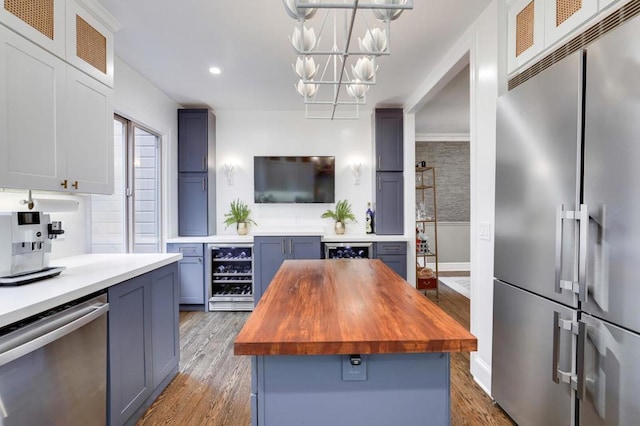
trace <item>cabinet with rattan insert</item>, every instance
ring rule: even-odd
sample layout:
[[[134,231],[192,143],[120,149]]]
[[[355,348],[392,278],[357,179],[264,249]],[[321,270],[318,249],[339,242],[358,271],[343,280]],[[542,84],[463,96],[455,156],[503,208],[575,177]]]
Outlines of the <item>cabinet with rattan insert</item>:
[[[507,39],[508,61],[508,73],[513,74],[547,54],[561,43],[568,40],[567,36],[575,34],[578,29],[588,24],[598,13],[621,5],[626,2],[618,0],[602,0],[598,1],[576,0],[513,0],[508,7],[508,35]]]
[[[435,290],[437,299],[439,295],[438,277],[437,216],[436,187],[435,167],[429,166],[415,168],[416,194],[416,289],[426,291]]]
[[[56,56],[110,87],[113,87],[114,54],[113,45],[113,34],[118,28],[116,20],[103,10],[99,10],[83,0],[80,4],[75,0],[0,0],[3,4],[0,8],[0,23],[4,25]]]
[[[0,187],[71,192],[109,194],[113,192],[113,89],[66,62],[59,57],[4,25],[0,25]]]

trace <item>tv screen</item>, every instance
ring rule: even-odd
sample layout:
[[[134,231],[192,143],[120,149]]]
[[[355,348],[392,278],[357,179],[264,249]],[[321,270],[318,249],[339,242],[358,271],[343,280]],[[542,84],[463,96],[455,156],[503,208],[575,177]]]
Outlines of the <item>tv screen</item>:
[[[254,191],[256,203],[333,203],[335,196],[335,156],[306,156],[302,157],[284,156],[266,156],[264,157],[254,157]]]

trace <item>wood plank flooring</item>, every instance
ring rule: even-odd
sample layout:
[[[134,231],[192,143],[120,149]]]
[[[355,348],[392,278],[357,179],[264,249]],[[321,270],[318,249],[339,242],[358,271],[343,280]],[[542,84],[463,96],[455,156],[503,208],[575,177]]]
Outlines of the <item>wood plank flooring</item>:
[[[250,313],[220,312],[180,312],[181,353],[180,372],[139,421],[137,426],[158,425],[179,425],[246,426],[250,424],[250,357],[233,355],[233,341]],[[492,401],[473,380],[469,372],[469,353],[452,353],[451,358],[451,402],[452,406],[451,421],[452,426],[481,425],[511,425],[515,424]],[[469,300],[441,284],[439,306],[468,329],[469,325]]]

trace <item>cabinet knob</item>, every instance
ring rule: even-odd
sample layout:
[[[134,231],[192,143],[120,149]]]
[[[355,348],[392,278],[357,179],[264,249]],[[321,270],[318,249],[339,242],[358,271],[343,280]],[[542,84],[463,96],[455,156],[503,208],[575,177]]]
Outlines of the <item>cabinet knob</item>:
[[[75,189],[77,190],[78,188],[78,181],[74,181],[74,182],[71,186]]]
[[[65,189],[67,189],[68,182],[65,178],[64,182],[63,180],[60,185]]]

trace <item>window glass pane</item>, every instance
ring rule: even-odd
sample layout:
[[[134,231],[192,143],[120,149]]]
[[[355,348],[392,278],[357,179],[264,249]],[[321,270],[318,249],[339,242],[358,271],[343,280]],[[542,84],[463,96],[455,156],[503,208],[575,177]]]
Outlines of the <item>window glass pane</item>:
[[[91,201],[92,253],[126,253],[125,222],[125,169],[126,125],[122,121],[114,120],[114,195],[91,195]]]
[[[160,195],[159,186],[160,178],[158,137],[142,129],[135,128],[134,133],[134,191],[133,220],[134,224],[133,253],[147,253],[160,252],[160,220],[159,216],[160,206]]]

